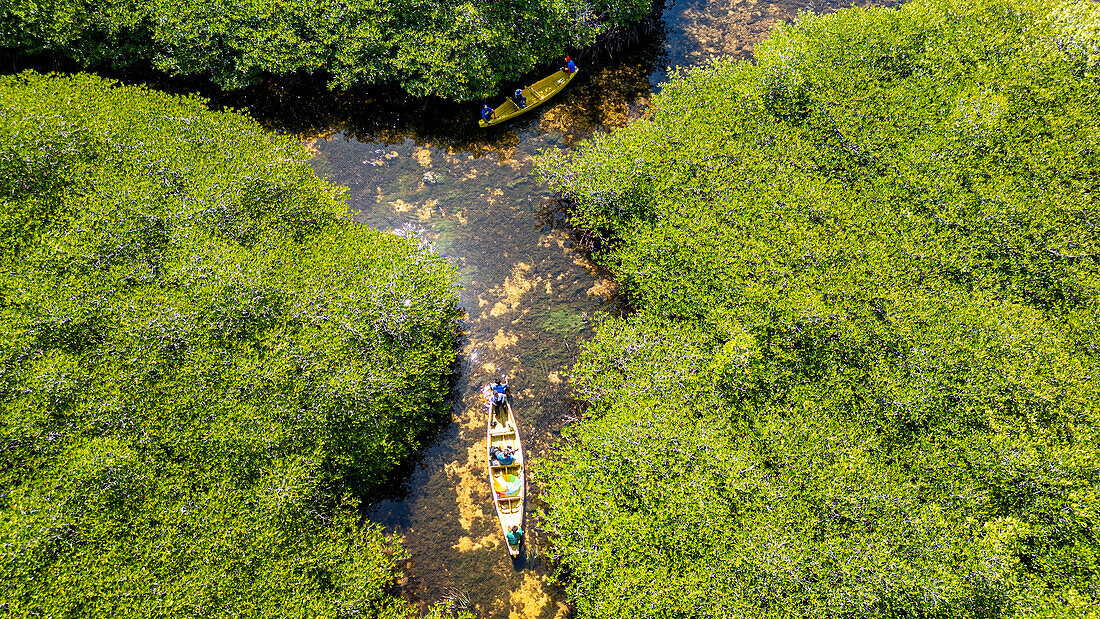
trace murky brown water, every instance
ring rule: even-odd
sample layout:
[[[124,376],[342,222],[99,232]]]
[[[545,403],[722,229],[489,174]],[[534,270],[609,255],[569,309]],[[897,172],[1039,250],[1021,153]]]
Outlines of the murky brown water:
[[[373,102],[339,101],[313,111],[301,125],[286,130],[321,136],[308,138],[316,169],[333,182],[349,187],[349,202],[358,222],[420,238],[455,265],[462,288],[460,299],[469,316],[453,423],[426,449],[392,499],[373,506],[366,515],[402,537],[413,557],[405,568],[404,591],[422,604],[454,598],[482,617],[539,618],[570,616],[560,591],[547,584],[544,541],[537,528],[537,495],[528,502],[529,556],[514,563],[506,553],[489,496],[484,460],[486,431],[478,388],[504,372],[511,378],[513,402],[530,460],[544,454],[563,426],[572,420],[566,377],[581,342],[591,335],[591,316],[600,311],[617,311],[614,285],[586,261],[569,232],[556,226],[553,197],[531,175],[531,157],[542,149],[567,148],[596,130],[620,126],[641,113],[668,65],[694,65],[718,54],[744,58],[778,21],[793,18],[800,10],[829,11],[851,3],[761,2],[750,0],[679,0],[666,8],[660,32],[641,48],[588,64],[581,58],[581,74],[552,101],[505,126],[487,131],[476,128],[476,106],[423,105],[414,110],[384,109]]]

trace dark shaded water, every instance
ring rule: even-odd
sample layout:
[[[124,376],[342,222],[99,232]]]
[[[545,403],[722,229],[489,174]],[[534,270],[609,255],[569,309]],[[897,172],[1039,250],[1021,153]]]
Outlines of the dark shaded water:
[[[358,222],[422,239],[455,266],[461,286],[461,303],[469,315],[453,421],[430,445],[391,499],[372,506],[367,516],[403,538],[412,558],[404,568],[406,596],[423,604],[452,599],[483,617],[545,618],[571,615],[560,591],[547,582],[544,540],[537,528],[537,495],[528,501],[528,557],[515,563],[508,557],[495,519],[485,471],[485,427],[478,388],[504,372],[511,377],[513,400],[529,459],[542,457],[574,415],[568,396],[567,374],[581,343],[590,336],[593,314],[617,310],[614,285],[584,258],[570,232],[553,223],[561,218],[551,195],[531,174],[531,157],[542,150],[567,148],[597,130],[621,126],[639,115],[666,74],[666,65],[695,65],[717,55],[750,58],[753,48],[778,21],[791,19],[800,11],[828,12],[849,3],[680,0],[666,8],[659,31],[643,47],[606,59],[580,59],[581,74],[552,101],[509,124],[487,131],[476,128],[476,106],[419,103],[412,109],[365,100],[284,100],[274,91],[268,103],[282,120],[282,130],[302,134],[314,154],[314,167],[332,182],[349,188],[349,202]]]

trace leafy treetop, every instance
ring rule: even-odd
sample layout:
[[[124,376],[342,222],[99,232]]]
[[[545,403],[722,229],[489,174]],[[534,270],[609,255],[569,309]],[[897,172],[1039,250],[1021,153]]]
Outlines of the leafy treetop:
[[[13,0],[0,5],[0,46],[27,53],[52,52],[89,66],[152,66],[173,75],[200,75],[230,90],[256,84],[269,75],[316,74],[325,76],[333,88],[367,85],[396,86],[414,95],[466,100],[497,94],[502,82],[517,79],[541,63],[556,60],[566,47],[588,47],[602,32],[637,21],[651,9],[651,0],[495,0],[487,3],[462,0],[235,0],[213,3],[203,0],[113,0],[91,3],[80,0]]]
[[[386,591],[403,550],[376,527],[359,525],[355,498],[381,481],[416,448],[421,434],[445,413],[458,316],[453,274],[446,264],[411,241],[350,222],[340,192],[310,171],[301,145],[263,131],[246,116],[209,112],[198,98],[179,98],[81,75],[61,77],[29,73],[0,78],[0,441],[0,563],[7,609],[17,615],[250,615],[337,616],[354,612],[405,618],[411,609]]]
[[[583,617],[900,617],[1089,616],[1100,603],[1100,473],[1098,383],[1100,260],[1096,199],[1100,189],[1100,7],[1093,2],[915,0],[896,10],[853,9],[826,16],[804,15],[759,46],[756,64],[721,61],[677,74],[660,93],[647,117],[613,134],[601,134],[575,151],[544,155],[540,174],[574,203],[574,221],[600,239],[599,259],[612,269],[639,311],[629,319],[607,318],[575,367],[574,389],[592,405],[588,417],[537,472],[551,510],[546,523],[569,574],[568,587]]]

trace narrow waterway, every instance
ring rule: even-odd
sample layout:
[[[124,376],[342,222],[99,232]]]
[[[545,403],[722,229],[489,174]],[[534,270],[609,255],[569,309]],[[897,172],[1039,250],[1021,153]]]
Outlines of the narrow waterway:
[[[453,421],[425,450],[389,498],[371,507],[366,516],[402,538],[412,557],[404,567],[403,590],[410,600],[422,604],[450,600],[484,618],[561,618],[572,614],[560,590],[548,583],[548,551],[538,526],[537,487],[527,504],[529,540],[526,557],[516,562],[507,556],[492,506],[485,473],[485,428],[479,388],[490,380],[507,373],[529,460],[541,458],[574,416],[568,396],[568,372],[598,313],[619,311],[614,284],[585,259],[550,195],[531,173],[533,156],[542,150],[567,148],[596,131],[621,126],[640,115],[667,74],[666,66],[693,66],[719,54],[750,59],[754,47],[777,23],[794,18],[801,11],[827,12],[850,3],[680,0],[666,7],[659,31],[635,50],[586,63],[581,57],[581,72],[567,89],[546,105],[498,129],[479,130],[473,106],[421,105],[411,110],[365,101],[292,102],[304,115],[281,129],[301,134],[314,154],[314,167],[331,182],[348,187],[354,218],[365,225],[418,238],[454,265],[459,277],[461,303],[468,315]]]
[[[308,140],[315,168],[330,181],[349,188],[348,200],[356,222],[420,239],[455,266],[461,288],[459,301],[468,315],[452,424],[437,437],[391,498],[374,505],[366,515],[403,539],[413,558],[404,567],[403,589],[411,600],[424,604],[450,599],[483,617],[563,617],[571,614],[560,592],[549,585],[545,542],[537,525],[537,487],[528,495],[528,552],[517,562],[508,557],[490,497],[485,464],[485,419],[479,390],[486,382],[507,373],[513,402],[529,461],[541,457],[573,417],[567,380],[580,343],[590,336],[595,314],[618,311],[614,284],[586,260],[552,196],[532,174],[532,157],[544,149],[566,148],[600,128],[619,126],[642,113],[652,89],[650,77],[660,52],[660,40],[605,62],[603,66],[584,66],[569,88],[549,103],[503,127],[487,132],[476,127],[476,111],[468,106],[424,107],[412,130],[362,125],[351,116],[329,133]]]

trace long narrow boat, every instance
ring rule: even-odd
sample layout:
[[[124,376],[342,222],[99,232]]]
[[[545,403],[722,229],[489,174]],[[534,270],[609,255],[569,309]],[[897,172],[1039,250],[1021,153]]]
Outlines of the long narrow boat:
[[[513,558],[518,556],[522,540],[515,547],[507,542],[507,533],[515,524],[523,531],[526,488],[524,472],[524,457],[517,425],[507,398],[503,404],[494,406],[490,402],[487,429],[487,457],[490,488],[497,514],[509,553]],[[514,450],[514,461],[508,465],[501,465],[496,459],[489,457],[493,447],[504,449],[510,447]],[[486,396],[490,390],[486,387]]]
[[[540,105],[563,89],[573,78],[577,72],[570,73],[566,71],[559,71],[523,89],[523,94],[527,101],[527,105],[522,108],[510,97],[495,108],[492,118],[488,121],[483,119],[478,121],[481,127],[487,127],[496,125],[518,116]]]

